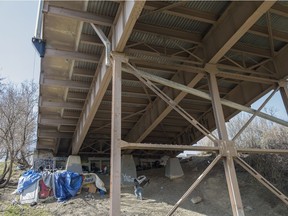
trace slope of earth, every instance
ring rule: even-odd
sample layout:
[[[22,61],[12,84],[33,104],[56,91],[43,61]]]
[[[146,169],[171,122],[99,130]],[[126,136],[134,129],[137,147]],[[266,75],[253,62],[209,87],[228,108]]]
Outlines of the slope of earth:
[[[173,206],[209,164],[209,159],[198,157],[192,158],[194,160],[181,164],[185,175],[180,178],[172,180],[165,177],[165,168],[161,168],[141,171],[137,175],[146,175],[150,180],[150,184],[144,188],[143,200],[137,200],[134,195],[134,190],[132,186],[122,188],[121,195],[121,215],[125,216],[166,215]],[[39,212],[43,215],[70,215],[74,216],[87,215],[95,215],[104,216],[109,215],[109,195],[105,195],[102,199],[98,193],[92,194],[84,192],[64,203],[59,203],[54,200],[50,200],[32,207],[15,203],[15,196],[9,195],[16,187],[15,182],[7,188],[0,190],[0,213],[4,213],[4,215],[40,215]],[[176,211],[173,215],[184,216],[228,216],[232,214],[223,166],[220,161],[204,179],[196,189]],[[288,208],[285,204],[247,173],[242,170],[237,169],[238,180],[245,212],[245,216],[281,216],[288,215]],[[191,198],[197,196],[201,197],[202,201],[196,205],[191,202]],[[109,176],[99,175],[100,178],[109,185]],[[12,203],[14,199],[14,206]]]

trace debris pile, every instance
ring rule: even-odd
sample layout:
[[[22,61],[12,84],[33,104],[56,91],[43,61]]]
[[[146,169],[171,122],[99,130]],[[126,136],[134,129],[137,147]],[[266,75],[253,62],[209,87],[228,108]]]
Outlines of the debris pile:
[[[37,171],[33,170],[29,170],[23,173],[19,179],[17,189],[11,194],[16,194],[20,195],[20,204],[29,204],[32,206],[36,205],[39,201],[42,202],[51,199],[55,198],[58,202],[62,202],[68,200],[76,195],[81,193],[82,190],[91,193],[96,193],[97,189],[99,192],[101,197],[105,196],[106,190],[105,185],[101,179],[94,173],[86,173],[80,174],[75,172],[67,171],[44,171],[40,169]]]

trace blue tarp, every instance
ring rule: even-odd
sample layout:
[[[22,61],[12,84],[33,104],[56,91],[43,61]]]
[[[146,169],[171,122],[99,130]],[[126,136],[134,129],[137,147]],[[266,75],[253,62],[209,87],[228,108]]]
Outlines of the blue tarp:
[[[82,177],[80,174],[71,172],[69,171],[65,171],[63,172],[58,172],[54,173],[54,174],[55,194],[54,194],[58,201],[64,201],[76,195],[76,194],[81,187],[82,183]]]
[[[35,183],[38,180],[42,177],[40,173],[36,172],[33,170],[29,170],[25,172],[24,172],[20,178],[19,178],[18,182],[17,191],[18,193],[22,193],[23,191],[24,190]]]

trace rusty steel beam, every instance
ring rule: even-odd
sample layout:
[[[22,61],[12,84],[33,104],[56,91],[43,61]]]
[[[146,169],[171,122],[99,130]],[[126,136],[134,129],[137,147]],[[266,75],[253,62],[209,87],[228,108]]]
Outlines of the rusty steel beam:
[[[283,103],[285,107],[287,115],[288,115],[288,93],[287,82],[284,82],[282,86],[281,84],[280,91]]]
[[[226,180],[228,188],[230,199],[232,211],[234,216],[244,216],[244,211],[242,202],[238,183],[234,163],[232,157],[236,156],[237,154],[234,142],[230,142],[229,139],[227,129],[225,124],[225,120],[220,98],[216,77],[214,73],[210,73],[208,79],[210,92],[212,100],[212,104],[214,116],[220,141],[218,145],[220,149],[220,154],[222,153],[224,157],[224,165]]]
[[[112,66],[106,67],[105,64],[105,60],[104,56],[102,56],[100,65],[97,69],[96,76],[93,80],[82,112],[75,132],[73,137],[72,144],[72,153],[77,155],[91,124],[94,117],[98,109],[106,91],[111,80]],[[120,10],[120,14],[117,20],[115,20],[114,33],[111,32],[112,36],[112,50],[119,52],[123,51],[137,18],[140,14],[145,1],[126,1],[123,6]]]
[[[136,149],[155,150],[173,150],[177,151],[181,150],[198,151],[217,152],[219,152],[219,148],[217,147],[198,146],[184,145],[163,144],[157,144],[139,143],[130,143],[123,141],[121,143],[121,149]]]
[[[206,93],[193,88],[188,87],[182,84],[156,76],[146,72],[138,70],[139,74],[144,77],[152,81],[177,89],[196,96],[200,97],[204,99],[211,100],[211,96],[210,95]],[[252,114],[253,114],[258,111],[256,110],[251,108],[231,101],[224,99],[220,99],[221,103],[226,106],[237,110],[246,112]],[[284,120],[275,117],[262,112],[259,112],[257,115],[262,118],[269,120],[282,125],[284,126],[288,126],[288,122]],[[133,75],[133,70],[128,67],[124,66],[122,70],[128,73],[132,73]]]
[[[280,88],[278,88],[274,90],[266,99],[261,105],[258,109],[249,119],[240,129],[237,133],[232,139],[234,142],[241,134],[248,126],[253,120],[257,115],[264,107],[270,100],[275,94],[278,90]]]
[[[222,157],[221,155],[217,155],[217,156],[210,164],[202,173],[191,186],[185,193],[178,201],[173,207],[167,214],[167,216],[171,216],[177,209],[182,202],[187,198],[205,177],[210,171],[217,163],[221,158]]]
[[[252,167],[239,157],[235,158],[235,161],[241,166],[249,173],[255,178],[269,190],[280,199],[287,205],[288,205],[288,197],[280,191],[266,179],[254,169]]]
[[[121,182],[121,150],[120,146],[121,140],[121,79],[122,75],[121,66],[123,60],[123,56],[117,53],[112,55],[113,59],[112,62],[112,100],[111,133],[111,165],[110,176],[111,174],[110,183],[110,216],[120,215],[120,204]]]
[[[47,48],[45,51],[45,57],[57,57],[67,59],[77,60],[82,61],[94,63],[98,63],[100,59],[100,56],[96,55],[93,55],[79,52],[73,51],[56,50],[56,49]]]
[[[219,19],[219,21],[209,32],[203,39],[203,44],[206,54],[206,59],[211,63],[217,63],[230,48],[251,28],[261,16],[269,10],[273,5],[275,1],[258,1],[253,2],[235,2],[231,3],[231,7],[225,12],[225,16],[223,19]],[[232,19],[235,22],[231,22]],[[225,34],[222,33],[225,32]]]
[[[41,83],[42,86],[61,87],[66,88],[70,88],[79,89],[88,90],[90,87],[90,83],[84,82],[75,81],[69,80],[63,80],[55,79],[43,78],[43,81]]]
[[[288,154],[288,150],[286,149],[259,149],[253,148],[255,149],[249,148],[238,148],[237,151],[239,153],[256,154]]]
[[[75,10],[64,8],[59,7],[50,5],[47,6],[49,7],[44,7],[43,12],[44,13],[50,15],[57,16],[74,19],[80,21],[90,23],[92,23],[105,26],[112,26],[113,24],[113,17],[94,15],[96,14],[86,12],[84,11]]]
[[[208,63],[216,63],[245,33],[261,16],[264,12],[268,10],[275,2],[252,2],[233,2],[233,5],[230,9],[228,13],[224,15],[223,19],[220,19],[212,30],[204,37],[203,41],[203,46],[206,52],[206,59]],[[153,128],[152,127],[147,127],[147,123],[146,119],[152,118],[153,116],[158,116],[154,113],[150,112],[146,117],[138,121],[125,138],[125,140],[134,142],[132,141],[140,142],[146,137]],[[182,77],[182,72],[178,72],[173,78],[178,80]],[[236,23],[230,24],[231,16],[235,17]],[[223,35],[223,29],[230,29],[228,34]],[[159,102],[155,102],[153,106],[159,107],[161,105]],[[153,121],[157,124],[157,119],[153,117]],[[247,8],[245,12],[243,15],[243,8]],[[182,92],[184,97],[187,95]],[[186,74],[184,79],[187,80]],[[241,20],[240,18],[235,16],[241,16]],[[192,76],[189,81],[194,78]],[[180,79],[180,83],[184,81]],[[149,130],[145,129],[149,128]]]

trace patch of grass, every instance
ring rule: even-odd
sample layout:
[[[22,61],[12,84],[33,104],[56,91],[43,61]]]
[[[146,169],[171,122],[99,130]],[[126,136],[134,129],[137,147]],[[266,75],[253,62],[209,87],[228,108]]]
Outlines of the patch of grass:
[[[0,162],[0,173],[2,173],[4,166],[4,162]]]
[[[26,216],[40,216],[38,215],[45,216],[49,216],[52,214],[43,209],[27,206],[29,205],[14,205],[10,204],[9,206],[8,204],[4,210],[4,216],[19,216],[17,215]]]
[[[13,205],[11,205],[7,207],[4,211],[4,215],[10,216],[15,215],[21,215],[21,213],[23,209],[15,205],[15,206]]]

